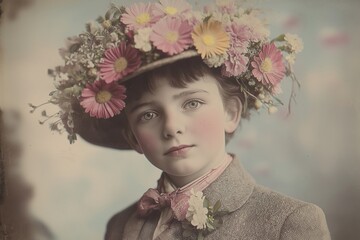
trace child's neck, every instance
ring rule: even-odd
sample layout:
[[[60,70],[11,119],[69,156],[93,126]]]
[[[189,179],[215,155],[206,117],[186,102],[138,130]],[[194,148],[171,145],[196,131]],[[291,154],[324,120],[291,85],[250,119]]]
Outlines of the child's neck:
[[[186,176],[175,176],[168,174],[167,175],[173,184],[178,188],[182,187],[191,182],[204,175],[214,168],[216,168],[221,165],[227,156],[229,154],[224,151],[223,153],[219,154],[219,157],[215,158],[213,162],[200,171],[194,174]]]

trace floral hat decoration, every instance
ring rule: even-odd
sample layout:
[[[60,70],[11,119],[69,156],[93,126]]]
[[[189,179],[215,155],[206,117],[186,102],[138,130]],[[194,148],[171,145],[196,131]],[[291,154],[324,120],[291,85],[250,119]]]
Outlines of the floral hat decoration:
[[[86,24],[86,31],[76,36],[67,39],[65,48],[60,49],[60,54],[64,60],[64,65],[47,70],[54,81],[55,90],[50,93],[50,98],[46,103],[58,105],[61,109],[54,114],[42,113],[45,120],[39,122],[42,124],[49,120],[51,130],[68,133],[68,138],[71,144],[76,140],[76,134],[81,135],[85,140],[103,146],[124,149],[130,148],[125,141],[114,143],[108,139],[111,133],[119,137],[119,132],[114,132],[111,123],[114,127],[120,123],[112,119],[122,114],[125,107],[126,89],[122,84],[145,72],[179,60],[199,56],[211,68],[220,68],[223,77],[231,78],[239,84],[239,91],[256,102],[251,107],[256,109],[267,108],[270,113],[276,111],[276,106],[283,103],[276,96],[281,92],[280,83],[285,77],[289,77],[294,83],[298,83],[292,71],[296,56],[303,48],[301,39],[295,34],[283,34],[272,39],[269,38],[270,33],[265,23],[260,17],[261,12],[255,9],[244,9],[237,0],[216,0],[215,4],[206,7],[201,11],[193,10],[191,5],[184,0],[160,0],[153,3],[135,3],[128,7],[119,6],[112,4],[104,16],[100,16],[93,22]],[[44,104],[36,106],[30,103],[31,112]],[[293,90],[288,105],[295,95]],[[102,122],[107,122],[107,128],[102,127]]]

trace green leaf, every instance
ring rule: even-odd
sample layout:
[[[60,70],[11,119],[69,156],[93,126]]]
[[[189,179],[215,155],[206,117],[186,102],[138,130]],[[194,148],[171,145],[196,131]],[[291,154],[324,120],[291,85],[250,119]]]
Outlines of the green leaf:
[[[113,20],[119,21],[118,20],[120,19],[121,15],[120,11],[116,11],[113,16]]]
[[[101,24],[102,23],[105,21],[104,17],[100,16],[96,19],[97,22]]]
[[[106,12],[105,17],[105,19],[108,20],[110,19],[112,14],[114,13],[115,9],[116,8],[112,7]]]
[[[210,231],[211,231],[215,230],[215,226],[213,224],[209,223],[208,222],[207,226],[209,230]]]
[[[278,42],[282,41],[285,41],[284,36],[285,38],[285,34],[282,34],[272,40],[271,41],[271,42],[280,41]]]
[[[219,199],[215,204],[213,208],[213,211],[216,212],[220,209],[221,205],[221,201]]]

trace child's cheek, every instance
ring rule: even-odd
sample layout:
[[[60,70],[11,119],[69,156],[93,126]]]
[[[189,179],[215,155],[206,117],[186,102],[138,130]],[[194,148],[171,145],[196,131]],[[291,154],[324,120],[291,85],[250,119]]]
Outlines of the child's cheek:
[[[224,138],[224,128],[221,120],[219,116],[213,113],[209,112],[204,114],[197,116],[192,125],[191,130],[195,135],[205,141],[210,143],[213,142],[217,144],[219,140],[219,139]]]
[[[141,132],[137,134],[137,139],[139,144],[144,151],[146,151],[150,149],[156,149],[156,141],[153,140],[155,139],[152,133],[146,132]]]

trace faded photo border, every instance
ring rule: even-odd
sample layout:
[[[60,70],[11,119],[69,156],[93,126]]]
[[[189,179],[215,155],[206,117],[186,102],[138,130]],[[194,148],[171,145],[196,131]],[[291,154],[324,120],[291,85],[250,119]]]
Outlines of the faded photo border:
[[[0,171],[0,239],[20,239],[24,236],[35,239],[103,239],[106,224],[112,215],[136,201],[150,187],[154,187],[160,174],[143,156],[131,151],[122,151],[102,148],[90,144],[80,139],[74,144],[69,145],[66,134],[51,132],[47,124],[40,124],[41,110],[30,115],[28,103],[39,104],[47,101],[49,92],[53,91],[53,83],[46,70],[62,63],[58,50],[64,46],[66,38],[83,32],[86,23],[105,13],[111,2],[128,6],[134,1],[74,0],[2,0],[0,24],[0,105],[1,112]],[[325,212],[332,239],[360,239],[360,173],[360,112],[359,53],[360,31],[358,25],[360,21],[360,2],[356,0],[307,0],[303,1],[273,0],[257,0],[253,3],[266,11],[272,38],[283,32],[295,33],[302,37],[305,50],[298,56],[295,72],[301,84],[291,115],[286,117],[287,107],[270,116],[266,111],[255,112],[250,120],[243,120],[227,150],[237,155],[245,167],[259,183],[284,194],[319,205]],[[195,3],[202,6],[211,2],[204,0]],[[48,111],[57,111],[57,106],[49,106]],[[283,89],[291,88],[291,83],[284,83]]]

